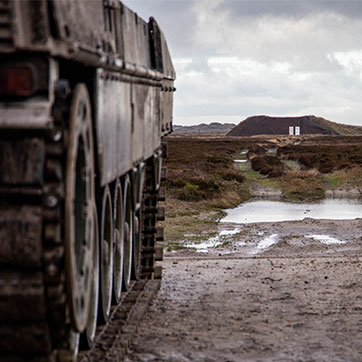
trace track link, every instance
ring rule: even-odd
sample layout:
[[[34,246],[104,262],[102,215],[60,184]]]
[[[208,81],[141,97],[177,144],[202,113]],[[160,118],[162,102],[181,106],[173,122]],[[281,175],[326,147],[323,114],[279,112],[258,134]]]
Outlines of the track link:
[[[0,139],[0,171],[2,172],[0,194],[0,344],[0,361],[56,361],[55,348],[62,348],[61,341],[65,340],[65,280],[63,271],[64,259],[64,247],[61,232],[61,218],[64,189],[62,181],[63,172],[62,168],[63,146],[61,141],[54,139],[52,131],[41,136],[23,135],[19,137],[10,134],[8,139]]]
[[[157,226],[157,221],[163,221],[165,217],[165,208],[159,205],[159,201],[164,201],[165,197],[164,188],[156,186],[154,171],[152,162],[149,162],[146,166],[146,173],[145,186],[143,195],[142,212],[142,238],[141,261],[141,279],[161,279],[162,269],[155,263],[158,261],[162,261],[163,253],[162,247],[158,245],[158,241],[163,241],[163,228]]]
[[[70,323],[66,305],[64,228],[63,224],[64,206],[64,164],[65,152],[64,139],[68,136],[62,131],[53,130],[40,135],[23,135],[16,134],[0,138],[0,362],[57,362],[58,354],[68,350]],[[164,218],[164,209],[157,204],[164,199],[163,189],[156,190],[149,175],[146,180],[149,184],[144,193],[142,232],[141,265],[141,279],[133,282],[129,291],[122,296],[121,304],[113,308],[109,324],[98,328],[95,345],[90,351],[81,354],[78,360],[83,362],[94,361],[122,361],[136,332],[138,325],[160,287],[161,268],[154,263],[162,258],[162,253],[157,245],[157,241],[163,240],[163,231],[155,225]]]
[[[160,288],[161,280],[142,280],[133,282],[130,289],[122,296],[121,303],[113,308],[108,324],[102,327],[98,327],[95,343],[92,349],[86,353],[82,353],[79,359],[80,362],[119,361],[123,361],[128,349],[132,342],[142,319],[147,311],[150,304]]]

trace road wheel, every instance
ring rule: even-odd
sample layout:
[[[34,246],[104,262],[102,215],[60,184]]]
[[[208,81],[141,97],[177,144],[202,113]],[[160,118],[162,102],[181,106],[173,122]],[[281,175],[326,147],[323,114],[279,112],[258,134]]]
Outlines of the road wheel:
[[[124,226],[125,222],[123,206],[123,199],[121,183],[118,180],[115,187],[114,198],[114,254],[113,277],[113,299],[115,304],[118,304],[120,302],[122,289],[123,275],[124,251]]]
[[[137,280],[140,278],[140,273],[141,251],[141,245],[142,241],[141,236],[141,210],[138,210],[134,215],[134,238],[133,249],[132,270],[132,279]]]
[[[134,218],[133,205],[131,185],[130,179],[128,175],[125,178],[123,192],[124,197],[123,200],[125,220],[124,227],[124,258],[123,281],[123,286],[126,291],[129,287],[131,279],[132,263],[133,250],[134,228]]]
[[[79,343],[80,337],[79,333],[73,331],[69,331],[68,336],[68,348],[65,350],[60,350],[58,351],[58,355],[57,362],[77,362],[77,360],[79,349]]]
[[[95,203],[94,192],[94,179],[93,142],[90,101],[87,89],[84,84],[78,84],[74,90],[71,102],[66,162],[65,201],[65,233],[66,255],[66,273],[68,301],[72,328],[75,332],[82,332],[87,324],[91,292],[92,258],[95,238],[93,234],[95,221],[92,207]]]
[[[132,186],[134,198],[134,238],[133,246],[132,267],[132,279],[137,280],[140,278],[141,255],[142,239],[141,231],[142,229],[142,215],[143,193],[145,177],[145,167],[142,162],[139,166],[134,168],[132,180],[133,184]]]
[[[87,327],[81,336],[80,343],[81,349],[90,349],[93,344],[96,332],[98,312],[99,290],[99,251],[98,222],[96,204],[93,208],[94,212],[94,217],[96,222],[94,224],[94,229],[95,243],[93,253],[93,264],[92,277],[91,296]]]
[[[113,271],[113,252],[114,248],[113,243],[113,237],[114,233],[113,226],[113,218],[111,196],[108,185],[103,190],[101,217],[100,251],[100,287],[99,310],[99,323],[106,323],[109,319],[112,297]]]

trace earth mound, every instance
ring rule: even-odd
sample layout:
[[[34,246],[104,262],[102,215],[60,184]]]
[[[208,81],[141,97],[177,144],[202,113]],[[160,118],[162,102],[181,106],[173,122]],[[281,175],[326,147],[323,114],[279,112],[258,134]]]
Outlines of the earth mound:
[[[203,123],[198,125],[188,126],[173,125],[173,135],[224,135],[226,134],[235,127],[235,124],[229,123],[224,123],[212,122],[214,123],[207,124]]]
[[[239,137],[261,135],[289,135],[290,129],[291,127],[294,135],[297,129],[301,135],[312,134],[335,135],[355,135],[362,134],[362,127],[335,123],[327,120],[323,118],[312,115],[295,117],[272,117],[263,115],[250,117],[241,122],[226,135]]]

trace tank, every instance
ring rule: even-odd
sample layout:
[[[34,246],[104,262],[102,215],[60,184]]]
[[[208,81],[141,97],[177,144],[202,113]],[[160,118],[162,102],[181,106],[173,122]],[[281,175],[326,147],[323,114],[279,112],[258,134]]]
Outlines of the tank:
[[[82,0],[0,0],[0,337],[0,361],[79,361],[79,349],[90,350],[100,329],[108,324],[113,306],[119,305],[136,282],[160,279],[161,269],[157,262],[162,259],[162,250],[157,243],[163,240],[163,229],[157,226],[157,222],[164,219],[164,208],[158,204],[164,200],[165,192],[161,184],[165,174],[161,159],[166,155],[166,137],[172,130],[172,114],[175,73],[164,35],[153,17],[146,22],[119,1]]]

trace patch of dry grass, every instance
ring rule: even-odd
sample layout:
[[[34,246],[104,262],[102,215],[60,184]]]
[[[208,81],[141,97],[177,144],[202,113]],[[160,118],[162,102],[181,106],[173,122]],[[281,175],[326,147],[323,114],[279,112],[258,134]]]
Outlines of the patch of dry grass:
[[[172,192],[168,191],[166,201],[166,205],[167,215],[166,220],[162,223],[165,228],[165,239],[169,243],[177,242],[184,239],[184,234],[190,234],[201,235],[207,233],[216,231],[218,221],[224,214],[219,206],[224,206],[217,204],[216,200],[192,201],[183,201],[176,198],[172,195]]]
[[[239,141],[220,139],[197,139],[193,138],[183,139],[175,139],[171,138],[168,143],[168,156],[166,163],[168,170],[168,180],[166,185],[175,198],[184,201],[208,201],[212,200],[219,203],[227,204],[229,199],[228,194],[229,190],[233,192],[233,198],[229,201],[235,204],[235,200],[243,200],[245,193],[242,185],[245,179],[242,173],[234,169],[233,163],[234,155],[244,149],[244,142]]]
[[[357,188],[362,191],[362,167],[353,167],[355,168],[338,170],[332,173],[325,176],[325,180],[327,187],[332,188],[339,188],[348,187]]]
[[[308,170],[289,170],[284,173],[280,180],[280,186],[285,196],[290,199],[297,201],[311,200],[322,199],[325,195],[324,181],[324,177],[315,169]]]
[[[357,167],[362,167],[362,139],[350,137],[350,142],[346,142],[336,137],[335,136],[334,141],[327,144],[312,144],[304,143],[296,145],[290,145],[282,147],[278,149],[278,155],[283,159],[297,161],[305,168],[308,169],[315,168],[320,172],[325,174],[344,169],[349,169]]]

